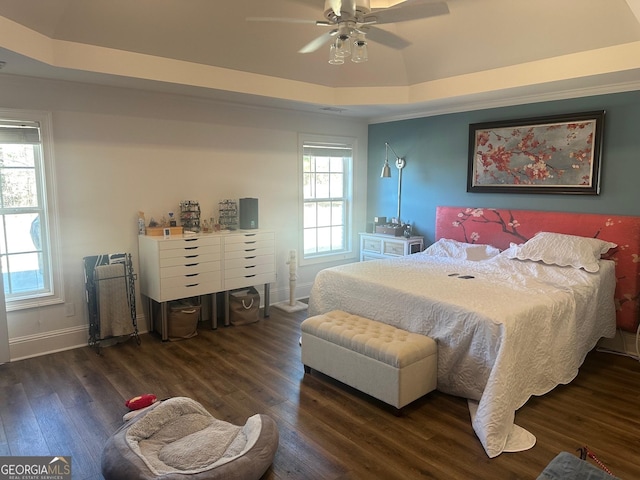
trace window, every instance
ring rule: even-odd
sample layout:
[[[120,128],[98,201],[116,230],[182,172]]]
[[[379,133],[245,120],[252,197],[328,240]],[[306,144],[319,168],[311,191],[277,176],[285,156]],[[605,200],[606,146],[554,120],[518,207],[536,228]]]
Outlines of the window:
[[[349,253],[352,178],[353,142],[319,141],[315,139],[304,138],[301,143],[302,156],[303,228],[303,259],[319,258],[326,261],[328,256]]]
[[[51,150],[49,146],[50,117],[45,114],[0,110],[0,256],[7,310],[13,310],[62,301],[58,296],[61,275],[58,268],[50,233],[53,226],[50,189],[48,171],[53,169]]]

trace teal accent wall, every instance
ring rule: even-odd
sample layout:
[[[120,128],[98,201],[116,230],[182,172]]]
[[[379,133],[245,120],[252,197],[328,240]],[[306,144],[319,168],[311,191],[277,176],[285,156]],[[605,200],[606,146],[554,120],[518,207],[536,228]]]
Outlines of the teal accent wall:
[[[368,182],[367,219],[371,222],[374,216],[396,216],[397,204],[398,172],[393,154],[389,152],[393,178],[379,178],[385,157],[385,142],[389,142],[397,154],[407,160],[403,171],[401,213],[402,220],[412,223],[417,234],[425,235],[427,243],[433,240],[436,205],[506,208],[630,215],[640,215],[640,91],[630,92],[482,110],[383,123],[370,125],[368,135]],[[600,195],[593,195],[467,193],[468,149],[469,124],[475,123],[591,111],[606,110],[601,168]]]

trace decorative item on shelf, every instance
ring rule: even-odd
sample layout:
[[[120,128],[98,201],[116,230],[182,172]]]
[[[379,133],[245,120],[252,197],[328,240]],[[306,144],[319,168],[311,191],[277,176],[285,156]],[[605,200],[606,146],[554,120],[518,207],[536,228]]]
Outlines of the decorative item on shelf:
[[[183,227],[169,227],[168,223],[164,217],[161,222],[157,222],[153,217],[151,217],[148,225],[145,230],[146,235],[151,236],[164,236],[179,235],[183,233]]]
[[[402,236],[404,232],[404,229],[402,225],[389,224],[382,225],[376,226],[376,230],[375,233],[377,233],[395,236]]]
[[[288,312],[295,312],[307,309],[309,305],[300,301],[296,301],[295,296],[295,291],[297,276],[296,272],[297,268],[296,251],[292,249],[289,253],[289,259],[286,263],[289,267],[289,286],[290,292],[289,301],[276,303],[273,306]]]
[[[180,227],[164,227],[160,226],[152,227],[150,226],[146,228],[146,235],[151,236],[164,236],[168,237],[174,235],[181,235],[183,232],[183,227],[179,226]]]
[[[236,230],[238,227],[238,209],[237,202],[234,200],[227,199],[219,202],[219,224],[221,230]]]
[[[146,234],[146,230],[144,212],[140,211],[138,211],[138,234],[140,235],[144,235]]]
[[[257,229],[259,225],[258,218],[258,198],[239,198],[239,223],[240,229]]]
[[[169,220],[169,225],[170,227],[174,227],[178,225],[177,224],[174,214],[174,212],[168,212]]]
[[[185,230],[193,232],[200,232],[200,207],[199,202],[195,201],[188,200],[180,203],[180,218],[182,226]]]
[[[404,228],[403,232],[403,236],[406,238],[410,238],[413,234],[413,227],[411,223],[411,221],[410,221],[403,225]]]
[[[398,156],[389,143],[385,143],[385,162],[381,174],[381,178],[389,178],[392,176],[388,158],[388,151],[391,150],[396,158],[395,165],[398,170],[398,181],[397,204],[397,213],[396,217],[391,219],[391,222],[383,225],[376,225],[375,232],[397,236],[402,236],[405,231],[405,227],[401,219],[401,202],[402,180],[402,169],[406,166],[406,162],[404,158]]]

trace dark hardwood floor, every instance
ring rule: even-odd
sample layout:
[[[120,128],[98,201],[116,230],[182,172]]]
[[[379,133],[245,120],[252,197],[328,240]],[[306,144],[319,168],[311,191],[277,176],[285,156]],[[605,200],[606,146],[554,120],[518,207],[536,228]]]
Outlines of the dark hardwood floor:
[[[142,393],[152,393],[161,398],[186,395],[202,403],[214,416],[240,425],[253,413],[266,413],[276,420],[280,434],[279,450],[264,479],[519,479],[534,479],[560,450],[575,453],[577,448],[587,445],[616,475],[626,480],[640,479],[640,363],[630,358],[594,351],[589,355],[578,377],[571,384],[559,387],[543,397],[532,398],[516,415],[517,423],[537,435],[537,444],[531,450],[488,458],[472,430],[466,400],[434,392],[408,406],[400,418],[383,404],[316,372],[305,376],[300,360],[299,325],[307,313],[289,314],[273,308],[270,318],[256,324],[209,330],[203,322],[196,337],[178,342],[161,342],[156,334],[143,335],[140,347],[133,340],[102,349],[101,356],[88,347],[15,362],[0,366],[0,455],[71,455],[75,479],[100,479],[100,455],[105,441],[122,423],[126,399]]]

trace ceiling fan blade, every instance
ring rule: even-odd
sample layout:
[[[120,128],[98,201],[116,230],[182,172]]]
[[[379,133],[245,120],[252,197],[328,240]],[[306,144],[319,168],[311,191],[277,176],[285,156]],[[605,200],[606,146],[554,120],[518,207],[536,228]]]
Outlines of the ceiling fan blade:
[[[371,14],[365,16],[364,21],[367,22],[374,18],[376,24],[382,24],[400,22],[448,14],[449,10],[446,2],[434,2],[427,0],[408,0],[395,6],[387,8],[378,9],[374,9]]]
[[[302,53],[309,53],[313,52],[317,50],[330,41],[333,36],[338,32],[334,29],[319,36],[303,47],[297,52]]]
[[[373,27],[361,28],[366,34],[367,39],[398,50],[402,49],[410,45],[411,43],[405,39],[395,34],[385,30]]]
[[[244,20],[254,22],[276,22],[289,23],[308,24],[325,25],[329,22],[317,21],[313,20],[292,18],[278,17],[248,17]]]

